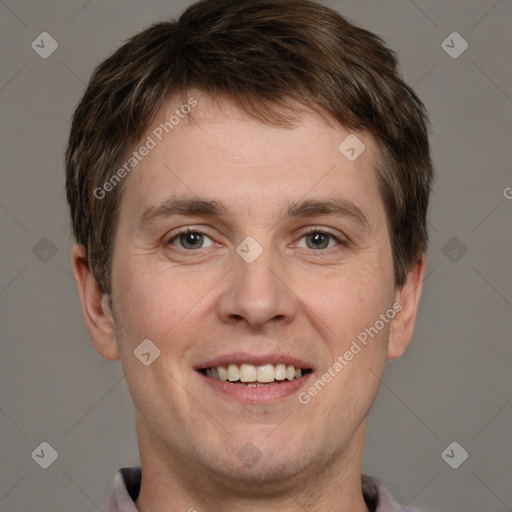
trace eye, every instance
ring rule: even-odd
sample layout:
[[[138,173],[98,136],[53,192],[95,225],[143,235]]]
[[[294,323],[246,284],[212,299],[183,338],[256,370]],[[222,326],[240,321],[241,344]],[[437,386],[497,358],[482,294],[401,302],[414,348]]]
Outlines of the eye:
[[[168,244],[176,246],[178,242],[181,247],[179,248],[195,250],[205,248],[213,245],[212,239],[203,233],[189,229],[180,233],[178,233],[168,240]],[[209,240],[211,242],[205,245],[205,240]]]
[[[322,230],[314,229],[304,234],[301,238],[306,240],[306,248],[317,250],[320,249],[330,249],[338,244],[343,245],[347,244],[341,240],[333,234]],[[300,247],[304,247],[304,245],[296,245]]]

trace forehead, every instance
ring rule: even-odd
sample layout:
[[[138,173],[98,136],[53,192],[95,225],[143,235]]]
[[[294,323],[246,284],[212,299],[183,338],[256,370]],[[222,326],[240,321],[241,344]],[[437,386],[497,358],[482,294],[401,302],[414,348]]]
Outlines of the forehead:
[[[128,207],[139,220],[147,208],[174,196],[224,198],[248,211],[253,206],[268,211],[277,203],[276,207],[282,210],[283,201],[290,202],[302,197],[331,196],[340,192],[369,204],[379,198],[375,167],[377,147],[373,139],[368,133],[354,133],[340,125],[330,124],[316,113],[302,113],[296,124],[291,128],[268,125],[252,119],[230,101],[216,101],[199,91],[192,91],[184,98],[170,100],[155,119],[139,144],[151,147],[130,174],[125,187],[121,211]],[[356,159],[346,158],[358,153],[363,151]]]

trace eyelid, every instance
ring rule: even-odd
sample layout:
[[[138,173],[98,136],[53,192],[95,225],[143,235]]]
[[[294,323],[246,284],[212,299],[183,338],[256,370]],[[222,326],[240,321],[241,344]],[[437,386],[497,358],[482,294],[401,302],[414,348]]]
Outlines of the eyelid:
[[[211,236],[210,236],[205,232],[199,228],[192,226],[187,226],[182,228],[178,231],[173,233],[173,234],[166,237],[165,245],[170,245],[181,236],[190,233],[199,234],[204,236],[208,238],[212,241],[212,245],[216,243]],[[185,250],[183,251],[191,252],[190,250],[178,247],[178,249]],[[194,252],[198,251],[205,248],[195,249]]]
[[[339,245],[346,246],[352,241],[344,233],[338,232],[334,232],[327,228],[319,226],[311,226],[302,231],[298,239],[299,240],[308,235],[316,233],[327,235],[334,239]],[[213,238],[200,228],[192,226],[185,226],[167,238],[166,245],[171,244],[182,235],[190,233],[196,233],[205,236],[210,239],[213,243],[212,245],[217,243]],[[319,252],[324,252],[335,248],[331,247],[332,248],[319,250]],[[194,251],[198,251],[205,248],[201,248]],[[188,252],[190,250],[182,249]]]
[[[341,232],[337,230],[333,230],[330,228],[325,227],[321,226],[311,226],[304,229],[306,230],[302,232],[303,235],[306,234],[314,233],[318,232],[330,235],[334,237],[343,237],[348,238]]]
[[[322,227],[318,226],[318,227],[313,226],[306,229],[306,231],[302,231],[300,236],[298,240],[302,239],[303,237],[311,234],[318,233],[330,236],[333,239],[341,246],[348,246],[352,241],[344,234],[340,232],[334,232],[327,228]],[[331,250],[335,249],[335,247],[331,247],[331,248],[319,250],[315,250],[318,252],[327,252]]]

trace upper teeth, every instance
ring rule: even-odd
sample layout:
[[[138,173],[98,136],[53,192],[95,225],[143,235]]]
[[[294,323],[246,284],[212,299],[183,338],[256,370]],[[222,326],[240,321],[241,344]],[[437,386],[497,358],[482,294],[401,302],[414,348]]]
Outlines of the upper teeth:
[[[301,369],[297,369],[292,365],[279,364],[275,365],[271,364],[267,364],[256,366],[249,364],[230,364],[226,366],[223,365],[212,368],[207,368],[205,372],[207,376],[218,380],[236,382],[234,381],[268,383],[275,380],[279,381],[287,379],[291,381],[295,378],[300,378],[303,373]]]

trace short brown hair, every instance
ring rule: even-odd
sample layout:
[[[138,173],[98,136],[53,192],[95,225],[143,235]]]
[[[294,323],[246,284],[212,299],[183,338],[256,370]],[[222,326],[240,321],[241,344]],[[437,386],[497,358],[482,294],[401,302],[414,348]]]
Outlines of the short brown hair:
[[[131,38],[111,56],[97,67],[74,114],[66,155],[66,192],[71,211],[73,233],[77,242],[85,247],[87,258],[99,287],[105,292],[111,292],[111,261],[118,219],[122,187],[116,187],[103,199],[98,199],[94,193],[125,160],[171,96],[185,96],[194,87],[216,98],[227,98],[253,118],[268,124],[286,127],[298,119],[298,112],[305,109],[329,116],[351,130],[369,132],[378,144],[377,170],[381,192],[388,216],[396,286],[402,285],[408,269],[426,250],[428,237],[426,219],[431,180],[433,174],[427,130],[428,118],[422,102],[400,77],[396,57],[377,35],[352,25],[334,10],[308,0],[202,0],[188,7],[178,20],[158,23]]]

